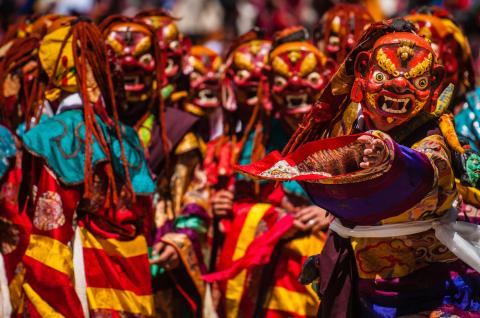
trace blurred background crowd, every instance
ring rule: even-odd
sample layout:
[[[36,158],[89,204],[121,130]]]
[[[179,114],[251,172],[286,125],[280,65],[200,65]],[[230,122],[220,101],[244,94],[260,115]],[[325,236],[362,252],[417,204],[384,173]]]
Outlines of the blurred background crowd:
[[[141,0],[9,0],[0,0],[0,32],[5,32],[6,26],[22,15],[56,13],[68,15],[77,15],[90,16],[94,21],[99,21],[112,14],[132,15],[141,10],[160,7],[166,8],[179,18],[178,24],[181,31],[192,39],[193,44],[204,44],[220,54],[224,53],[233,39],[249,30],[253,26],[260,26],[270,35],[286,27],[300,24],[305,26],[311,30],[323,14],[338,1],[332,0]],[[477,70],[480,65],[479,53],[480,49],[480,33],[476,31],[480,28],[480,0],[364,0],[362,1],[346,1],[354,3],[361,2],[368,8],[372,16],[377,20],[406,14],[413,8],[424,5],[439,5],[447,8],[469,37]]]

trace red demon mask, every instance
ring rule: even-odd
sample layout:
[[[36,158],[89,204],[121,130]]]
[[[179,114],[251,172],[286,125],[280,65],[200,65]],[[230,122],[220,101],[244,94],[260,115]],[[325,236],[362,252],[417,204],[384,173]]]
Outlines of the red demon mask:
[[[317,25],[314,30],[314,41],[321,51],[325,53],[327,57],[336,62],[337,66],[341,64],[347,55],[353,48],[365,29],[373,22],[373,20],[366,8],[361,5],[355,4],[337,4],[325,13],[321,21]]]
[[[264,70],[268,57],[271,46],[271,42],[266,40],[258,39],[252,39],[241,44],[232,50],[228,56],[226,63],[226,67],[225,71],[226,81],[229,83],[228,88],[232,90],[230,98],[225,101],[225,107],[231,111],[237,108],[251,110],[258,102],[258,88],[265,76]]]
[[[411,32],[395,32],[380,37],[369,52],[362,52],[358,54],[355,63],[355,81],[351,96],[353,101],[360,102],[368,124],[372,128],[387,131],[406,122],[423,110],[430,112],[431,103],[435,101],[440,89],[440,84],[443,77],[443,67],[436,64],[434,51],[428,42],[423,38]]]
[[[212,109],[220,106],[220,74],[222,63],[222,59],[218,54],[206,47],[200,46],[192,46],[190,52],[188,59],[190,90],[190,103],[205,109]]]
[[[153,57],[152,34],[150,30],[144,25],[133,22],[120,22],[113,24],[104,32],[111,59],[113,60],[116,68],[122,74],[124,81],[124,86],[127,102],[131,103],[146,102],[152,95],[154,85],[155,69],[155,61]]]
[[[310,43],[306,41],[306,30],[302,28],[292,28],[277,34],[274,46],[269,55],[270,79],[270,91],[275,110],[279,112],[284,119],[291,118],[295,118],[295,121],[300,120],[304,114],[310,111],[313,104],[318,98],[322,90],[325,86],[331,74],[331,69],[326,67],[326,57],[314,46]],[[300,34],[301,38],[290,41],[291,37],[295,38],[295,34]],[[289,39],[283,43],[282,38]]]
[[[160,49],[161,49],[164,66],[163,67],[165,74],[165,82],[161,84],[163,88],[167,84],[175,85],[178,78],[182,73],[184,64],[183,61],[186,51],[183,36],[179,31],[175,22],[178,20],[167,13],[166,11],[155,11],[142,13],[136,16],[149,25],[155,30]]]
[[[456,95],[460,95],[473,88],[474,82],[474,74],[471,56],[471,52],[468,40],[458,26],[449,18],[448,13],[441,9],[427,7],[423,10],[433,10],[433,12],[419,13],[408,16],[405,18],[415,24],[418,29],[419,34],[429,40],[440,64],[444,65],[445,71],[445,77],[444,82],[446,85],[453,83],[456,87]]]

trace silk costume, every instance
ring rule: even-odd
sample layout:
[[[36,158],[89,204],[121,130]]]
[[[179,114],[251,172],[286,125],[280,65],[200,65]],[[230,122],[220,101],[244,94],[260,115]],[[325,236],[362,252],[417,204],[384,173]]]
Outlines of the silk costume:
[[[478,264],[459,252],[454,240],[450,241],[443,236],[445,228],[456,227],[457,210],[452,210],[457,193],[450,159],[451,152],[434,116],[424,114],[422,110],[408,105],[410,99],[402,99],[404,90],[396,90],[393,80],[401,83],[410,71],[433,55],[431,47],[413,32],[413,28],[401,20],[374,24],[362,37],[357,46],[327,86],[309,120],[311,125],[304,128],[309,134],[304,140],[300,131],[291,139],[289,154],[282,156],[276,151],[254,165],[240,167],[241,172],[263,179],[300,181],[312,200],[336,216],[323,251],[320,255],[309,259],[300,278],[305,283],[313,282],[322,300],[319,317],[399,317],[413,315],[476,317],[479,309],[478,289],[480,275],[456,257],[449,248],[478,269]],[[361,135],[374,136],[383,143],[387,151],[379,164],[370,168],[361,169],[357,166],[362,161],[361,146],[356,140]],[[433,110],[446,109],[442,103],[447,99],[430,88],[429,97]],[[428,62],[432,83],[418,83],[418,74],[412,77],[417,86],[426,89],[426,85],[440,85],[435,81],[436,67],[433,62]],[[387,127],[397,120],[403,123],[385,133],[378,130],[369,130],[368,122]],[[471,231],[456,233],[475,243],[475,226],[466,225]],[[323,120],[314,114],[330,113],[335,117],[335,110],[340,112],[333,123]],[[386,91],[378,95],[373,92],[384,83]],[[378,86],[367,80],[373,74]],[[385,104],[385,96],[391,96],[392,102]],[[410,117],[396,115],[406,110]],[[431,112],[423,98],[424,109]],[[362,66],[366,73],[360,77]],[[424,228],[415,227],[424,223]]]
[[[26,270],[25,281],[22,287],[25,294],[24,312],[31,317],[40,317],[55,314],[70,317],[117,315],[148,317],[153,316],[153,301],[147,251],[147,230],[151,223],[152,209],[151,195],[154,191],[154,184],[147,167],[139,139],[133,129],[123,125],[117,128],[114,120],[105,113],[103,101],[108,101],[105,91],[100,91],[95,80],[109,80],[107,76],[94,78],[93,74],[102,74],[100,70],[89,70],[91,78],[85,87],[85,77],[77,76],[73,70],[83,73],[88,67],[76,62],[74,51],[82,49],[83,63],[93,63],[82,41],[101,40],[100,32],[91,23],[70,18],[64,18],[44,37],[38,53],[42,67],[49,77],[54,77],[46,94],[47,98],[58,103],[57,114],[34,127],[23,136],[23,144],[26,151],[23,166],[25,187],[28,191],[26,210],[32,222],[30,241],[23,260]],[[87,119],[94,107],[95,126],[99,129],[92,137]],[[98,62],[107,65],[105,49],[100,42],[94,45],[99,49]],[[77,32],[92,32],[88,38],[72,44],[72,36],[78,36]],[[107,149],[102,140],[108,140]],[[58,64],[60,55],[63,62]],[[87,88],[88,94],[80,86]]]
[[[198,171],[202,156],[203,141],[194,130],[199,118],[174,107],[178,102],[173,102],[172,97],[175,93],[172,89],[176,87],[176,80],[181,72],[181,65],[175,65],[171,73],[172,61],[182,61],[166,52],[176,44],[175,49],[183,50],[176,36],[180,36],[173,20],[169,15],[164,14],[144,13],[133,19],[119,16],[104,21],[102,28],[106,38],[106,42],[112,54],[112,62],[117,65],[119,77],[123,79],[121,89],[125,91],[124,117],[137,131],[147,157],[149,167],[156,177],[155,215],[154,220],[155,229],[150,234],[150,246],[162,242],[173,247],[177,253],[181,264],[170,271],[153,264],[152,269],[156,315],[168,317],[187,316],[199,316],[202,311],[204,287],[200,278],[201,272],[206,270],[203,264],[203,248],[209,218],[201,198],[191,197],[191,193],[202,187],[202,177]],[[162,82],[161,97],[152,89]]]
[[[304,39],[304,28],[293,28],[302,39],[297,41],[295,36],[284,42],[280,41],[270,50],[268,60],[265,56],[266,41],[260,41],[259,33],[251,32],[240,38],[230,51],[227,61],[226,80],[228,93],[238,97],[237,101],[227,100],[227,108],[236,119],[251,112],[249,122],[241,121],[242,129],[233,133],[229,142],[219,137],[208,145],[205,163],[210,186],[216,190],[234,188],[233,218],[219,221],[223,229],[223,241],[215,268],[217,272],[204,276],[209,281],[218,281],[221,295],[218,313],[222,317],[314,317],[319,303],[315,295],[309,287],[302,286],[297,280],[303,262],[308,254],[322,249],[324,238],[323,232],[300,232],[296,236],[286,239],[282,236],[292,227],[294,210],[311,205],[309,198],[295,181],[277,189],[271,184],[255,182],[251,179],[232,175],[232,163],[247,164],[266,151],[284,148],[292,130],[288,123],[268,115],[270,103],[263,104],[266,96],[272,96],[273,112],[279,116],[291,116],[293,121],[310,109],[309,102],[314,97],[315,89],[323,86],[325,57]],[[267,62],[268,72],[261,71],[261,64]],[[249,94],[250,87],[256,88],[256,96]],[[291,204],[287,208],[285,201]],[[279,38],[285,38],[282,33]]]

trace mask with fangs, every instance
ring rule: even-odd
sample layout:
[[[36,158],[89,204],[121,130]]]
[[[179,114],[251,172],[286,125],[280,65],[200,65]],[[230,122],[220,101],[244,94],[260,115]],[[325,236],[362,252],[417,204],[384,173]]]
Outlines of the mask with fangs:
[[[113,18],[102,25],[111,66],[115,75],[123,80],[123,89],[125,96],[125,100],[120,105],[119,110],[122,121],[128,124],[133,125],[146,114],[151,105],[148,105],[152,102],[156,83],[155,79],[156,65],[154,47],[152,41],[154,41],[152,28],[140,21],[119,16]]]
[[[268,95],[266,91],[267,79],[265,69],[269,52],[271,48],[271,42],[265,39],[260,29],[254,29],[240,37],[232,46],[226,58],[224,73],[224,78],[222,82],[222,92],[223,104],[226,110],[236,113],[246,123],[259,102],[259,97],[262,98],[261,105],[266,108],[269,108]],[[264,91],[261,97],[259,95],[261,86]]]
[[[209,112],[217,108],[221,105],[220,100],[220,75],[222,63],[221,57],[215,51],[203,46],[192,46],[190,52],[187,65],[190,87],[190,91],[188,99],[188,104],[193,105],[193,107],[199,107],[203,113],[205,111]]]
[[[437,64],[433,49],[425,39],[411,32],[395,32],[383,36],[378,39],[371,50],[359,53],[355,61],[355,82],[352,92],[352,100],[360,102],[368,124],[372,128],[387,131],[408,121],[424,110],[429,112],[432,101],[436,100],[443,77],[443,67]]]
[[[433,6],[431,7],[423,7],[404,18],[415,24],[418,30],[419,35],[423,36],[429,41],[438,59],[439,63],[443,65],[445,69],[445,77],[444,82],[445,86],[451,83],[455,85],[454,99],[451,105],[454,107],[465,102],[466,99],[465,94],[474,88],[475,82],[475,74],[472,59],[471,49],[467,38],[460,28],[446,10]]]
[[[368,11],[364,6],[357,4],[345,4],[336,5],[327,11],[323,16],[321,20],[316,26],[313,32],[313,36],[314,42],[321,51],[325,53],[327,57],[339,65],[341,64],[347,55],[354,47],[357,41],[361,36],[364,31],[373,21],[373,19]]]
[[[163,63],[164,77],[161,87],[164,87],[170,84],[176,87],[183,73],[183,69],[186,63],[185,61],[187,49],[188,46],[182,34],[179,30],[176,24],[177,19],[165,10],[148,10],[138,13],[136,17],[152,27],[156,33],[157,39],[161,52],[161,57],[163,60],[158,62]]]
[[[327,60],[324,54],[308,41],[308,32],[302,27],[292,27],[279,32],[275,34],[272,48],[270,52],[268,65],[270,69],[270,91],[274,109],[292,128],[295,128],[302,119],[304,114],[310,111],[314,102],[317,100],[322,90],[325,86],[332,72],[331,68],[327,66]]]

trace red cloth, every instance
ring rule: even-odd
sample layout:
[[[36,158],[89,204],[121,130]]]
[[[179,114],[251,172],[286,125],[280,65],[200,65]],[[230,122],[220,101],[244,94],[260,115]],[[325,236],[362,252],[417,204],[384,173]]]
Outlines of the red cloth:
[[[7,231],[6,233],[1,234],[11,236],[9,237],[2,238],[2,242],[8,242],[13,239],[13,243],[17,245],[14,250],[10,252],[3,251],[3,255],[5,263],[7,278],[9,282],[13,279],[17,265],[21,260],[24,254],[28,244],[31,228],[31,224],[25,211],[20,211],[18,200],[18,194],[22,177],[22,170],[19,164],[17,166],[10,168],[4,177],[1,187],[0,202],[0,217],[4,218],[7,223],[11,223],[10,227],[14,232]],[[14,241],[18,238],[18,242]]]
[[[202,276],[206,282],[211,282],[219,280],[227,280],[233,278],[244,269],[250,268],[254,266],[264,265],[268,263],[276,245],[283,236],[292,226],[294,218],[290,215],[287,215],[275,223],[271,229],[259,236],[250,244],[244,256],[234,261],[228,269]]]

